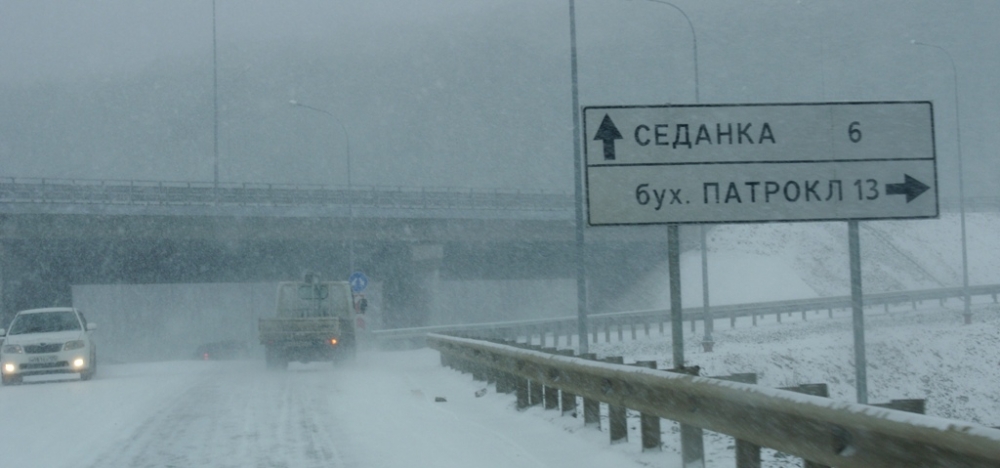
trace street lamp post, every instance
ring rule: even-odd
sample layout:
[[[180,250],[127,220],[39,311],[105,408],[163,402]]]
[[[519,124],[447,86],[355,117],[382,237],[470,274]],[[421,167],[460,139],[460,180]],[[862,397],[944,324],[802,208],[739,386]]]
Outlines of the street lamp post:
[[[969,286],[965,206],[964,201],[964,180],[963,161],[961,147],[961,134],[957,69],[954,61],[948,50],[940,46],[912,40],[912,44],[930,47],[942,51],[949,60],[953,73],[953,78],[955,105],[956,139],[957,145],[960,218],[962,259],[964,308],[963,315],[965,324],[971,324],[971,308]]]
[[[713,348],[714,342],[712,335],[714,328],[714,318],[711,312],[709,297],[708,270],[707,253],[707,229],[704,224],[700,224],[699,229],[701,248],[701,257],[703,292],[704,328],[703,347],[706,352],[711,352]],[[696,32],[692,22],[683,10],[672,3],[661,0],[647,0],[651,2],[661,4],[672,8],[679,12],[684,18],[688,25],[692,35],[695,94],[695,103],[700,103],[699,78],[697,40]]]
[[[218,190],[219,180],[218,122],[219,118],[218,105],[218,77],[216,33],[216,1],[212,0],[212,45],[213,53],[212,57],[213,63],[213,155],[213,186],[216,191]]]
[[[353,246],[354,240],[354,224],[353,201],[353,195],[351,173],[351,161],[349,135],[343,123],[333,114],[326,110],[301,103],[295,100],[290,100],[289,104],[295,107],[299,107],[321,113],[330,117],[341,129],[344,135],[347,166],[347,177],[349,220],[348,247],[349,253],[349,274],[354,272],[354,250]]]

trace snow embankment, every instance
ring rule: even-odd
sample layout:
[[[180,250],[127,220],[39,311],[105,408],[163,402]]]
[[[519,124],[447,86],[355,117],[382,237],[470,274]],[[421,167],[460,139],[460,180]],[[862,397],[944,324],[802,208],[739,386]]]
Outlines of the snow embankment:
[[[850,295],[847,222],[831,223],[779,223],[715,225],[708,232],[708,260],[710,303],[719,305]],[[903,221],[873,221],[860,223],[863,290],[868,293],[961,286],[962,280],[961,227],[958,214],[946,213],[939,219]],[[966,222],[969,280],[971,285],[1000,283],[1000,246],[995,233],[1000,232],[1000,215],[989,213],[968,213]],[[669,279],[665,257],[663,265],[652,274],[637,281],[634,287],[623,295],[620,310],[630,310],[632,304],[650,303],[659,308],[669,307]],[[699,249],[682,254],[682,301],[685,307],[702,305],[701,258]]]

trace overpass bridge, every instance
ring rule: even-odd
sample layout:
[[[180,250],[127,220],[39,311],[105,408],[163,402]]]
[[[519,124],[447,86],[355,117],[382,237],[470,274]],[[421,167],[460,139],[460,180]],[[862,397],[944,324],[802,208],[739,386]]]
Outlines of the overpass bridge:
[[[305,269],[333,278],[346,277],[351,264],[384,283],[386,313],[395,326],[423,326],[429,302],[427,278],[474,280],[573,278],[574,200],[572,193],[506,190],[304,185],[147,181],[0,178],[0,276],[2,280],[2,313],[8,315],[23,308],[69,304],[71,284],[245,282],[277,281],[298,278]],[[593,279],[592,304],[613,300],[624,278],[654,267],[665,255],[665,232],[655,229],[588,230],[588,256]]]
[[[508,190],[355,186],[350,189],[336,186],[251,183],[225,183],[216,185],[209,182],[191,182],[51,179],[39,178],[1,178],[0,183],[0,214],[65,214],[120,215],[308,217],[318,218],[349,217],[353,208],[356,216],[370,218],[441,219],[495,219],[569,221],[573,219],[574,200],[572,193]]]
[[[293,279],[309,269],[329,278],[345,278],[351,264],[383,283],[386,326],[400,328],[426,325],[434,286],[427,281],[446,280],[567,279],[574,278],[574,199],[571,193],[545,191],[303,185],[115,180],[83,180],[0,177],[0,316],[28,307],[70,304],[72,284],[262,282]],[[654,227],[619,227],[586,230],[590,309],[595,312],[612,312],[608,305],[628,288],[628,282],[656,267],[666,256],[665,230]],[[968,211],[997,211],[1000,199],[970,198],[965,201]],[[958,211],[957,200],[942,199],[943,210]],[[684,238],[683,248],[695,245],[696,240]]]

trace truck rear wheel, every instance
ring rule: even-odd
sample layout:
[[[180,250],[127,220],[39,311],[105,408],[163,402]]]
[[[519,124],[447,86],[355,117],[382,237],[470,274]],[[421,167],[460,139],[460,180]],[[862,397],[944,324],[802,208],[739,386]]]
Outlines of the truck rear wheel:
[[[282,369],[286,367],[287,363],[285,358],[283,354],[278,350],[268,347],[266,350],[266,365],[268,369]]]

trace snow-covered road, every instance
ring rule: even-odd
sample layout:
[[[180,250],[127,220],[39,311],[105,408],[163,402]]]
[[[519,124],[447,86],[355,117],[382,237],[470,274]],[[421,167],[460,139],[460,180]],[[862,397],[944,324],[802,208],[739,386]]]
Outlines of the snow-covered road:
[[[0,458],[4,467],[345,467],[491,467],[636,466],[635,454],[607,450],[606,436],[594,431],[589,438],[569,433],[560,426],[532,421],[514,410],[509,398],[476,398],[476,386],[469,377],[439,367],[435,351],[424,350],[413,352],[362,354],[354,366],[294,365],[286,372],[267,371],[261,361],[181,362],[104,366],[95,380],[34,383],[0,389]]]
[[[536,407],[518,413],[513,395],[493,395],[494,387],[473,381],[471,377],[440,366],[437,352],[425,349],[395,352],[361,352],[356,363],[343,366],[292,364],[288,371],[267,371],[262,361],[183,361],[137,364],[102,365],[95,380],[36,383],[0,388],[0,467],[76,468],[81,467],[503,467],[680,466],[677,424],[663,420],[663,452],[640,452],[637,413],[629,412],[630,443],[610,445],[607,432],[584,427],[581,420]],[[872,402],[903,398],[926,398],[928,415],[997,426],[1000,408],[994,393],[1000,374],[1000,305],[977,304],[974,326],[962,325],[961,303],[912,311],[909,305],[870,312],[866,318],[869,358],[869,391]],[[688,360],[701,366],[706,376],[756,371],[760,385],[773,388],[807,383],[828,382],[832,398],[852,402],[854,393],[850,314],[837,312],[835,318],[787,316],[782,324],[763,318],[757,327],[730,328],[721,321],[716,325],[716,352],[703,353],[696,338],[688,340]],[[626,361],[653,359],[666,368],[670,351],[669,337],[656,333],[640,340],[591,344],[598,354],[626,356]],[[733,440],[709,431],[706,435],[706,460],[709,467],[733,466]],[[801,460],[770,450],[763,451],[765,467],[801,467]],[[489,393],[481,398],[474,394],[485,387]]]

